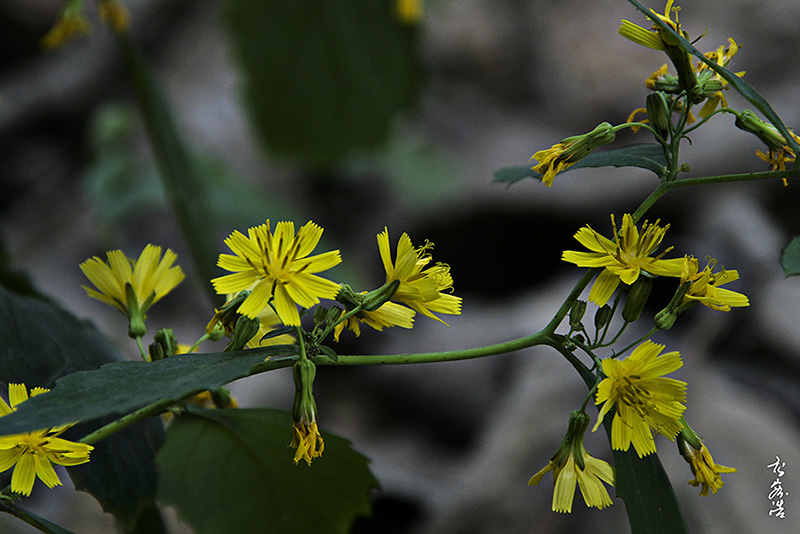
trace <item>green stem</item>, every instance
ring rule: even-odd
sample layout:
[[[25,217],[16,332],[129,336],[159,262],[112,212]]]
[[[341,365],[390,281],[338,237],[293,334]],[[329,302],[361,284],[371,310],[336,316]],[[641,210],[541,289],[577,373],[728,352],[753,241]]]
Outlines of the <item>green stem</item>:
[[[655,203],[658,200],[668,192],[674,189],[699,185],[762,180],[780,178],[800,178],[800,168],[790,169],[792,170],[780,171],[770,171],[751,173],[722,175],[694,178],[689,178],[662,183],[646,198],[632,215],[633,221],[636,224],[643,216]]]

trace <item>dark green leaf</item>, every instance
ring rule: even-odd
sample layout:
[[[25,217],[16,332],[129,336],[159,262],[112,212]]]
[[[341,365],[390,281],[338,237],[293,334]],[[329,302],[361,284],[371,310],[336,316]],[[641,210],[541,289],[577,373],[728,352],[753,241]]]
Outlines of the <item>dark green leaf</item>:
[[[326,447],[323,456],[314,460],[311,466],[293,463],[293,450],[287,446],[292,437],[292,421],[289,413],[268,409],[199,410],[179,416],[167,431],[167,439],[157,458],[161,474],[159,492],[161,500],[176,507],[180,515],[200,534],[234,532],[238,534],[287,533],[347,533],[355,517],[370,514],[370,491],[378,485],[368,467],[368,460],[352,449],[345,439],[322,432]]]
[[[656,453],[640,458],[632,446],[626,451],[612,450],[616,475],[615,494],[625,502],[626,510],[631,527],[632,534],[686,534],[687,526],[670,481]],[[613,417],[615,411],[613,408],[604,419],[603,424],[610,442]]]
[[[796,236],[784,250],[782,256],[782,265],[787,277],[788,276],[795,276],[800,275],[800,236]]]
[[[670,481],[664,470],[657,453],[639,458],[632,447],[627,451],[613,451],[616,474],[616,495],[624,500],[632,534],[681,534],[687,532],[687,526],[677,501]]]
[[[91,373],[103,364],[119,359],[117,352],[108,341],[89,323],[81,321],[51,302],[35,298],[16,295],[0,288],[0,337],[3,341],[4,354],[0,361],[0,382],[23,383],[29,388],[38,386],[49,387],[61,376],[68,373]],[[135,524],[142,509],[152,505],[155,491],[154,447],[163,440],[163,430],[157,420],[143,425],[130,428],[97,445],[88,464],[72,467],[67,470],[77,488],[93,495],[105,510],[113,514],[128,526]],[[33,398],[20,405],[16,413],[0,418],[0,425],[17,420],[25,422],[26,413],[36,412],[35,406],[38,402],[59,415],[60,423],[37,422],[37,416],[33,415],[23,430],[5,432],[9,434],[39,429],[77,420],[71,407],[58,404],[58,393],[53,392]],[[74,440],[95,428],[81,425],[70,430],[64,437]],[[92,402],[102,408],[107,398],[89,398],[81,402]]]
[[[662,146],[657,144],[636,144],[607,150],[597,150],[566,169],[559,174],[575,169],[604,167],[608,166],[619,167],[638,167],[651,171],[660,177],[664,176],[667,163]],[[529,167],[508,167],[496,171],[494,181],[512,184],[526,177],[530,177],[541,180],[542,175],[534,171]]]
[[[298,157],[320,165],[330,165],[355,148],[372,148],[383,142],[397,112],[410,107],[417,99],[421,69],[416,46],[417,31],[394,16],[394,0],[228,0],[225,10],[228,30],[233,41],[234,51],[245,76],[245,94],[255,126],[269,150],[292,157]]]
[[[14,434],[76,421],[87,421],[109,414],[126,414],[160,400],[180,399],[188,394],[214,389],[234,380],[248,376],[254,366],[277,368],[290,366],[295,357],[275,358],[264,364],[264,358],[289,354],[295,349],[288,346],[273,346],[246,351],[205,354],[183,354],[150,363],[129,361],[106,364],[97,370],[76,372],[57,380],[55,388],[48,394],[34,397],[19,406],[18,410],[0,419],[0,435]]]

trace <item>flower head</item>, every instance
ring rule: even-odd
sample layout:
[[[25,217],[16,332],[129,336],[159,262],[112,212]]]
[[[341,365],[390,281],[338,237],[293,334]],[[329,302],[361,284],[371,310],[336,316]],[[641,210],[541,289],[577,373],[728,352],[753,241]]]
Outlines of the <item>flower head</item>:
[[[554,145],[549,149],[538,151],[530,158],[540,162],[531,169],[541,174],[543,183],[549,187],[556,175],[584,158],[600,146],[613,142],[615,138],[615,130],[609,123],[605,122],[599,125],[592,131],[582,135],[569,137]]]
[[[93,257],[83,262],[80,267],[83,273],[98,290],[83,286],[89,296],[117,308],[129,319],[131,337],[141,337],[145,334],[144,325],[145,313],[150,306],[165,296],[185,278],[180,266],[173,265],[178,255],[168,248],[161,258],[161,247],[148,244],[144,249],[137,260],[128,259],[119,249],[107,252],[107,263],[98,257]]]
[[[321,456],[324,450],[324,442],[319,431],[316,420],[317,407],[313,395],[313,385],[316,369],[314,363],[304,358],[297,361],[293,367],[293,375],[295,386],[295,394],[292,414],[293,418],[293,438],[289,446],[297,449],[294,456],[295,465],[302,459],[310,466],[313,459]]]
[[[392,302],[384,302],[380,307],[373,311],[364,310],[352,316],[337,324],[334,329],[334,339],[338,342],[342,331],[346,328],[354,332],[357,337],[360,336],[360,322],[368,325],[376,330],[381,331],[385,328],[396,326],[409,329],[413,327],[413,320],[415,313],[413,310]],[[367,295],[366,290],[359,295]],[[347,311],[350,311],[349,306]]]
[[[738,471],[734,468],[728,467],[715,463],[710,453],[698,435],[683,421],[684,427],[678,437],[678,442],[680,453],[689,464],[695,478],[688,483],[696,487],[702,486],[700,496],[707,496],[709,489],[715,494],[724,484],[720,476],[721,473],[734,473]]]
[[[665,250],[654,258],[649,256],[658,248],[669,226],[660,227],[657,220],[654,224],[644,223],[640,234],[630,214],[624,214],[621,231],[617,232],[615,221],[612,214],[612,223],[614,230],[614,237],[613,241],[606,238],[588,226],[582,228],[574,235],[575,239],[592,252],[564,251],[562,259],[581,267],[604,268],[593,284],[588,299],[600,306],[605,305],[621,281],[629,286],[636,281],[642,271],[661,276],[681,276],[684,258],[672,259],[661,259],[672,247]]]
[[[594,431],[599,427],[604,417],[612,407],[616,408],[612,424],[612,449],[627,451],[632,443],[638,456],[642,457],[656,451],[653,430],[673,440],[682,427],[680,420],[685,408],[686,382],[662,376],[681,368],[682,364],[679,352],[671,352],[658,356],[665,347],[648,340],[635,348],[629,357],[623,360],[609,358],[602,361],[602,369],[605,377],[597,387],[596,404],[602,405]]]
[[[757,150],[756,154],[770,165],[770,170],[786,170],[786,162],[795,162],[796,154],[783,135],[772,125],[760,119],[750,110],[745,109],[738,113],[734,124],[739,128],[753,134],[760,138],[768,146],[768,153]],[[800,138],[793,131],[787,130],[796,144],[800,144]],[[788,185],[786,178],[782,178],[784,185]]]
[[[235,255],[221,254],[217,265],[234,273],[213,279],[212,283],[218,294],[238,293],[243,290],[252,291],[237,310],[243,315],[254,319],[274,299],[275,310],[283,323],[288,326],[300,326],[300,318],[296,305],[309,308],[319,303],[321,298],[335,298],[340,285],[314,274],[331,268],[341,262],[339,251],[335,250],[313,256],[309,256],[320,240],[323,228],[310,221],[295,234],[293,222],[278,222],[273,235],[268,219],[265,224],[248,229],[248,237],[235,230],[225,241]]]
[[[51,464],[71,466],[89,462],[89,454],[93,447],[87,444],[73,442],[57,437],[72,425],[61,426],[22,434],[0,437],[0,473],[14,466],[11,483],[11,491],[27,496],[30,496],[36,477],[40,479],[50,488],[62,484]],[[9,384],[9,398],[10,406],[0,397],[0,417],[7,415],[15,410],[17,406],[29,398],[28,392],[24,384]],[[48,392],[45,388],[35,387],[30,392],[30,397]]]
[[[447,324],[434,314],[434,312],[457,315],[461,313],[461,298],[443,291],[452,290],[453,282],[448,265],[440,263],[429,265],[433,259],[428,251],[434,246],[427,241],[426,244],[415,249],[408,234],[403,233],[398,242],[396,254],[396,261],[392,263],[388,232],[386,228],[377,237],[381,257],[386,273],[386,281],[399,280],[399,285],[391,299],[406,305],[418,313]]]
[[[619,30],[620,35],[640,45],[657,50],[664,51],[672,61],[678,72],[681,88],[690,93],[697,82],[695,74],[691,64],[689,53],[681,48],[678,40],[671,34],[664,30],[656,23],[650,31],[627,20],[622,20]],[[668,0],[663,15],[657,13],[651,9],[650,18],[655,21],[657,19],[679,35],[688,39],[688,34],[682,30],[678,17],[679,7],[672,7],[673,0]],[[671,17],[674,12],[674,21]]]
[[[717,273],[712,272],[717,260],[710,260],[703,270],[699,272],[699,264],[697,259],[688,255],[685,259],[684,267],[681,277],[681,284],[687,281],[692,281],[684,297],[683,303],[694,301],[702,304],[712,309],[720,311],[730,311],[731,307],[742,307],[749,306],[749,299],[741,293],[719,287],[725,284],[739,279],[738,271],[734,270],[727,271],[723,268]]]
[[[588,454],[583,443],[583,436],[589,424],[589,416],[583,412],[576,412],[571,415],[569,428],[563,442],[548,464],[529,480],[529,485],[537,485],[548,471],[552,471],[555,485],[552,508],[556,512],[571,512],[576,482],[587,506],[601,509],[612,504],[611,498],[602,482],[615,485],[615,475],[613,467],[606,462],[595,458]]]

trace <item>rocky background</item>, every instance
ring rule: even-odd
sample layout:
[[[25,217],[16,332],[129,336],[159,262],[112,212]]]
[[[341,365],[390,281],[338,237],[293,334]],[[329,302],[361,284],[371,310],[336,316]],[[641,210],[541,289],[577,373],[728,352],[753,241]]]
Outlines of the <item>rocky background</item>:
[[[145,49],[170,97],[185,138],[222,181],[220,210],[232,224],[208,239],[221,240],[235,227],[243,230],[268,218],[294,217],[299,225],[310,218],[325,227],[327,248],[339,248],[351,269],[335,274],[368,287],[382,283],[375,236],[386,225],[395,237],[406,230],[415,242],[435,241],[434,258],[451,264],[456,293],[464,298],[463,316],[448,318],[449,327],[419,318],[413,331],[365,332],[357,341],[344,334],[339,353],[389,353],[469,348],[534,333],[546,323],[581,273],[559,261],[561,250],[576,248],[571,236],[584,223],[608,233],[608,214],[632,211],[657,184],[652,174],[630,169],[582,169],[557,178],[552,189],[530,179],[510,187],[491,183],[495,169],[526,164],[531,153],[604,122],[620,123],[645,100],[644,78],[666,61],[656,52],[631,44],[616,33],[621,17],[645,23],[626,2],[487,0],[432,0],[427,3],[420,45],[426,76],[420,106],[399,119],[387,149],[376,156],[353,158],[334,179],[314,175],[259,149],[240,101],[240,78],[219,15],[220,3],[211,1],[131,0],[132,32]],[[407,367],[320,368],[315,388],[322,428],[346,437],[369,458],[382,488],[375,496],[374,518],[357,521],[353,532],[465,534],[543,532],[623,532],[629,529],[621,500],[605,511],[588,510],[577,496],[571,516],[551,513],[552,487],[549,475],[539,487],[527,487],[528,478],[546,464],[563,436],[569,412],[579,406],[586,390],[569,365],[551,350],[537,348],[475,361]],[[60,2],[52,0],[3,0],[0,9],[0,131],[0,236],[11,266],[29,274],[37,287],[80,317],[90,318],[135,358],[121,318],[84,295],[78,263],[115,247],[135,255],[147,241],[166,246],[189,258],[158,186],[151,155],[136,115],[125,74],[108,32],[97,22],[93,35],[52,52],[41,52],[37,42],[55,20]],[[693,533],[796,532],[800,526],[800,279],[784,277],[779,261],[781,250],[800,229],[798,184],[775,181],[678,190],[661,200],[650,216],[672,224],[666,241],[700,258],[711,255],[743,278],[732,287],[748,295],[752,306],[725,314],[695,307],[654,340],[682,353],[685,365],[676,375],[689,383],[687,420],[703,435],[717,462],[738,468],[718,494],[703,498],[687,483],[692,474],[672,443],[660,437],[656,443]],[[732,36],[743,46],[733,64],[772,104],[788,126],[800,127],[800,3],[788,0],[686,1],[679,16],[692,37],[707,32],[697,47],[711,51]],[[763,170],[754,138],[734,129],[730,118],[717,117],[683,146],[693,176]],[[35,493],[31,508],[77,532],[114,532],[114,523],[88,496],[60,488]],[[191,278],[150,313],[150,329],[171,325],[183,342],[198,338],[212,311],[197,280]],[[290,408],[293,390],[289,371],[254,377],[231,386],[241,405]],[[768,516],[774,457],[785,461],[786,520]],[[587,448],[597,456],[611,459],[606,437],[598,433],[587,437]],[[14,519],[0,515],[0,533],[32,532]],[[617,145],[647,140],[626,132],[618,135]],[[729,93],[731,107],[749,107],[743,99]],[[187,530],[169,510],[177,533]]]

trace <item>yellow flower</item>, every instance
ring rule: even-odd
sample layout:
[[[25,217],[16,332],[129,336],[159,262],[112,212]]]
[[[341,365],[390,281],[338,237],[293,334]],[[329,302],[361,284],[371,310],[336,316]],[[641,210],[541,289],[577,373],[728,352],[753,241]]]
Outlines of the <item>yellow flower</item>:
[[[89,462],[89,454],[93,447],[87,444],[73,442],[57,437],[72,425],[61,426],[22,434],[0,437],[0,473],[15,465],[11,481],[11,491],[28,497],[31,493],[36,477],[40,479],[50,488],[62,484],[51,464],[71,466]],[[9,384],[9,398],[10,406],[0,397],[0,417],[7,415],[16,409],[17,405],[29,399],[27,388],[22,384]],[[50,391],[44,388],[36,387],[31,390],[30,397]]]
[[[687,281],[692,281],[684,297],[683,304],[694,300],[714,310],[721,311],[730,311],[731,307],[742,307],[749,306],[749,299],[743,294],[719,287],[728,283],[739,279],[738,271],[734,270],[727,271],[723,267],[720,272],[712,273],[716,260],[710,260],[704,270],[699,272],[699,264],[697,259],[689,255],[685,259],[684,267],[681,277],[681,285]]]
[[[263,339],[266,336],[276,330],[280,324],[280,319],[271,307],[268,306],[256,317],[259,321],[259,329],[256,335],[247,343],[246,347],[250,348],[267,347],[265,346],[292,344],[296,341],[292,335],[288,334],[283,334]]]
[[[401,22],[408,24],[418,24],[422,19],[424,11],[423,0],[395,0],[395,14]]]
[[[624,360],[609,358],[602,361],[602,369],[605,377],[597,387],[596,405],[603,404],[593,431],[597,429],[612,406],[616,408],[612,424],[612,449],[627,451],[632,443],[638,456],[645,456],[656,451],[653,430],[673,440],[681,429],[681,416],[685,410],[686,382],[661,376],[677,370],[683,365],[678,351],[659,355],[665,346],[647,340],[635,348],[629,357]]]
[[[293,421],[293,438],[289,446],[297,449],[294,458],[295,465],[302,459],[310,466],[313,459],[321,456],[324,450],[324,442],[319,432],[316,420],[317,407],[313,395],[313,385],[316,369],[314,363],[304,358],[297,361],[293,367],[293,378],[295,385],[295,394],[292,413]]]
[[[338,342],[342,331],[346,328],[354,332],[357,337],[360,336],[360,323],[362,322],[370,326],[376,330],[381,331],[385,328],[396,326],[409,329],[413,327],[413,320],[415,312],[408,308],[392,302],[385,302],[376,311],[363,311],[337,324],[334,329],[334,339]],[[361,295],[368,294],[365,290]]]
[[[65,6],[62,11],[57,22],[45,36],[41,40],[42,47],[46,49],[53,49],[62,45],[74,37],[82,35],[88,34],[91,28],[90,24],[83,12],[83,0],[68,2]]]
[[[418,313],[447,324],[432,312],[459,315],[461,311],[461,298],[442,291],[452,290],[453,282],[448,265],[440,263],[430,266],[432,258],[428,251],[433,245],[430,241],[414,250],[410,237],[406,233],[402,234],[398,242],[395,262],[392,263],[388,232],[386,228],[377,237],[381,257],[386,273],[386,283],[397,279],[400,283],[391,300],[405,304]]]
[[[122,3],[115,0],[101,0],[98,6],[101,19],[116,33],[120,33],[128,27],[129,23],[129,14],[127,9]]]
[[[321,298],[336,298],[340,285],[314,274],[331,268],[341,262],[339,251],[335,250],[313,256],[309,256],[320,240],[324,229],[310,221],[300,228],[296,236],[293,222],[279,222],[273,235],[268,219],[265,224],[248,229],[248,237],[235,230],[224,242],[236,255],[220,254],[217,266],[235,273],[213,279],[212,283],[218,294],[238,293],[243,290],[252,290],[237,311],[250,318],[254,318],[269,305],[270,300],[274,299],[274,306],[282,322],[288,326],[300,326],[300,318],[296,305],[309,308],[319,303]]]
[[[680,452],[684,458],[689,464],[695,479],[689,481],[689,484],[697,487],[702,485],[700,496],[707,496],[710,488],[714,495],[724,484],[720,476],[721,473],[734,473],[738,471],[734,468],[728,467],[715,463],[710,453],[704,444],[700,440],[698,448],[690,444],[689,440],[679,439],[679,446]]]
[[[293,425],[294,433],[290,447],[297,449],[294,456],[294,463],[297,464],[301,458],[310,466],[313,459],[321,456],[324,450],[324,442],[319,432],[316,422],[305,423],[296,421]]]
[[[677,41],[670,35],[662,32],[660,28],[654,25],[650,31],[635,24],[627,20],[622,20],[619,30],[619,34],[628,39],[636,43],[649,48],[666,52],[677,45]],[[685,36],[680,27],[677,14],[680,9],[679,7],[672,8],[673,0],[668,0],[665,9],[664,15],[660,15],[651,9],[651,18],[658,18],[678,33]],[[673,21],[670,16],[670,11],[675,12],[675,20]]]
[[[542,175],[542,180],[545,185],[551,186],[556,175],[584,158],[600,146],[613,142],[615,138],[615,130],[609,123],[605,122],[599,125],[592,131],[582,135],[569,137],[554,145],[549,149],[538,151],[530,158],[540,162],[531,169]]]
[[[555,485],[552,508],[554,512],[571,513],[576,481],[587,506],[601,509],[613,503],[602,481],[613,486],[615,482],[614,468],[606,462],[589,455],[583,443],[583,436],[590,420],[587,414],[576,411],[571,415],[569,428],[563,442],[548,464],[530,479],[528,485],[538,485],[545,474],[552,471]]]
[[[745,109],[738,113],[734,124],[739,128],[753,134],[760,138],[768,146],[768,155],[759,150],[756,152],[757,156],[770,164],[770,170],[786,170],[786,163],[795,161],[796,155],[783,135],[772,125],[760,119],[750,110]],[[792,130],[787,131],[796,143],[800,144],[800,138]],[[783,177],[783,185],[788,185],[787,179]]]
[[[654,258],[649,257],[659,246],[669,225],[662,227],[658,226],[658,220],[653,224],[643,223],[641,235],[629,214],[624,214],[621,231],[617,232],[615,221],[612,214],[612,224],[615,236],[613,242],[601,235],[588,226],[582,228],[574,235],[575,239],[592,252],[564,251],[562,256],[563,260],[577,265],[581,267],[604,268],[593,284],[588,299],[600,306],[605,305],[618,286],[620,282],[630,285],[637,280],[642,271],[661,276],[673,276],[677,277],[681,275],[684,259],[661,259],[671,248],[670,247]]]
[[[147,309],[167,294],[185,278],[180,266],[172,266],[178,256],[168,248],[161,258],[161,247],[148,244],[137,260],[128,259],[119,249],[107,252],[108,264],[98,257],[87,259],[79,267],[89,280],[99,291],[83,286],[89,296],[117,308],[129,318],[131,337],[141,337],[145,332],[143,323]]]

